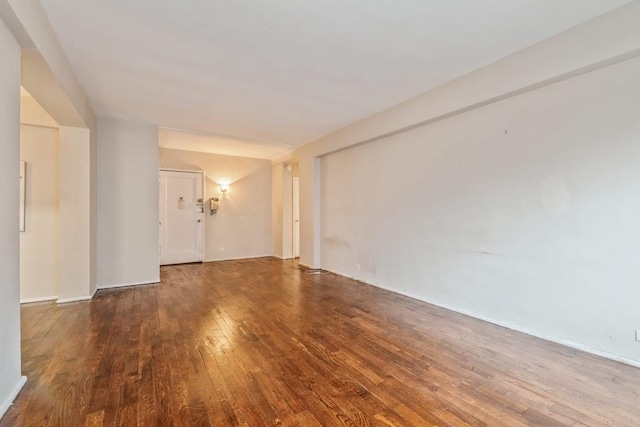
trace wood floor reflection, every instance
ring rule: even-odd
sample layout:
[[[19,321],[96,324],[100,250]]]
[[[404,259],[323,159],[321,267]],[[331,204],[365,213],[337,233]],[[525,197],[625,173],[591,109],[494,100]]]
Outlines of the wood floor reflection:
[[[22,307],[23,371],[29,382],[1,421],[0,426],[117,426],[260,426],[265,425],[310,426],[392,426],[457,425],[487,426],[553,425],[640,426],[640,369],[596,357],[458,314],[334,275],[304,275],[295,262],[265,258],[261,259],[163,267],[161,284],[99,291],[93,301],[58,306],[53,303],[30,304]]]

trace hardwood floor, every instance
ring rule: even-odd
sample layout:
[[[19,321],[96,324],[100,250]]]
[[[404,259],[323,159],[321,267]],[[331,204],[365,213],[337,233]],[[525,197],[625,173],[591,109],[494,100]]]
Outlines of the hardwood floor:
[[[286,425],[291,426],[395,426],[452,425],[493,426],[552,425],[640,426],[640,369],[609,361],[458,314],[334,275],[304,275],[294,262],[267,258],[161,268],[162,284],[100,291],[92,301],[58,306],[49,302],[22,307],[23,373],[28,376],[27,385],[1,421],[0,426],[136,426],[236,426]]]

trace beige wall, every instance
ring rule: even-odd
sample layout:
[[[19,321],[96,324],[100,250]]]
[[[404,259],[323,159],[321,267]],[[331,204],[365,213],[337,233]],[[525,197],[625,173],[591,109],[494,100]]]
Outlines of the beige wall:
[[[26,94],[21,96],[20,117],[20,121],[22,125],[27,125],[42,126],[52,128],[58,128],[58,124],[46,111],[32,96]]]
[[[210,261],[268,256],[272,255],[271,212],[271,161],[265,160],[160,148],[160,167],[190,170],[203,170],[205,177],[205,199],[212,197],[220,197],[220,208],[217,214],[213,215],[206,214],[205,225],[205,260]],[[219,184],[230,183],[229,191],[223,195],[219,192]],[[218,249],[224,247],[224,252]]]
[[[27,198],[26,215],[31,224],[21,236],[21,302],[29,302],[59,297],[58,302],[68,302],[90,298],[93,294],[91,258],[91,191],[90,187],[91,165],[91,145],[89,129],[64,126],[60,126],[33,97],[24,92],[21,101],[21,153],[27,162]]]
[[[25,232],[20,233],[20,302],[26,302],[47,299],[57,299],[59,293],[58,276],[59,272],[58,255],[59,233],[59,217],[58,128],[28,125],[22,124],[20,130],[20,157],[26,164]]]

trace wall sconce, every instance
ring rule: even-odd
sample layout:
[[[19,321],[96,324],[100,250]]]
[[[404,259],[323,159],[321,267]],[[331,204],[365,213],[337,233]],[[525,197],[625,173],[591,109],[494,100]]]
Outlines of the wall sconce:
[[[228,191],[229,187],[229,185],[225,184],[221,184],[220,187],[220,192],[224,194],[225,193]]]
[[[216,196],[216,198],[211,198],[209,199],[210,207],[210,215],[212,215],[216,214],[219,209],[219,200]]]

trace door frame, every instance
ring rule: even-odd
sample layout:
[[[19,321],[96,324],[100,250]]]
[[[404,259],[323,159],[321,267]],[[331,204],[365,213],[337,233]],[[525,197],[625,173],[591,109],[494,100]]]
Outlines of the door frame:
[[[206,216],[204,213],[204,195],[206,191],[205,187],[206,183],[204,171],[200,170],[196,170],[172,168],[164,168],[160,167],[158,172],[159,188],[160,191],[161,178],[159,173],[164,172],[176,172],[181,173],[200,174],[202,182],[201,194],[196,194],[196,205],[197,203],[197,199],[203,199],[202,203],[203,209],[201,225],[201,232],[199,236],[199,244],[201,255],[201,262],[205,262],[205,238]],[[161,233],[159,233],[158,250],[159,260],[162,255],[161,250]],[[160,197],[158,200],[158,205],[159,209],[163,209],[160,205]],[[160,263],[160,265],[171,265],[169,264],[164,264]],[[158,226],[161,227],[160,221]]]
[[[299,177],[292,177],[292,228],[293,226],[292,235],[292,254],[294,258],[300,258],[300,218],[299,187]]]

